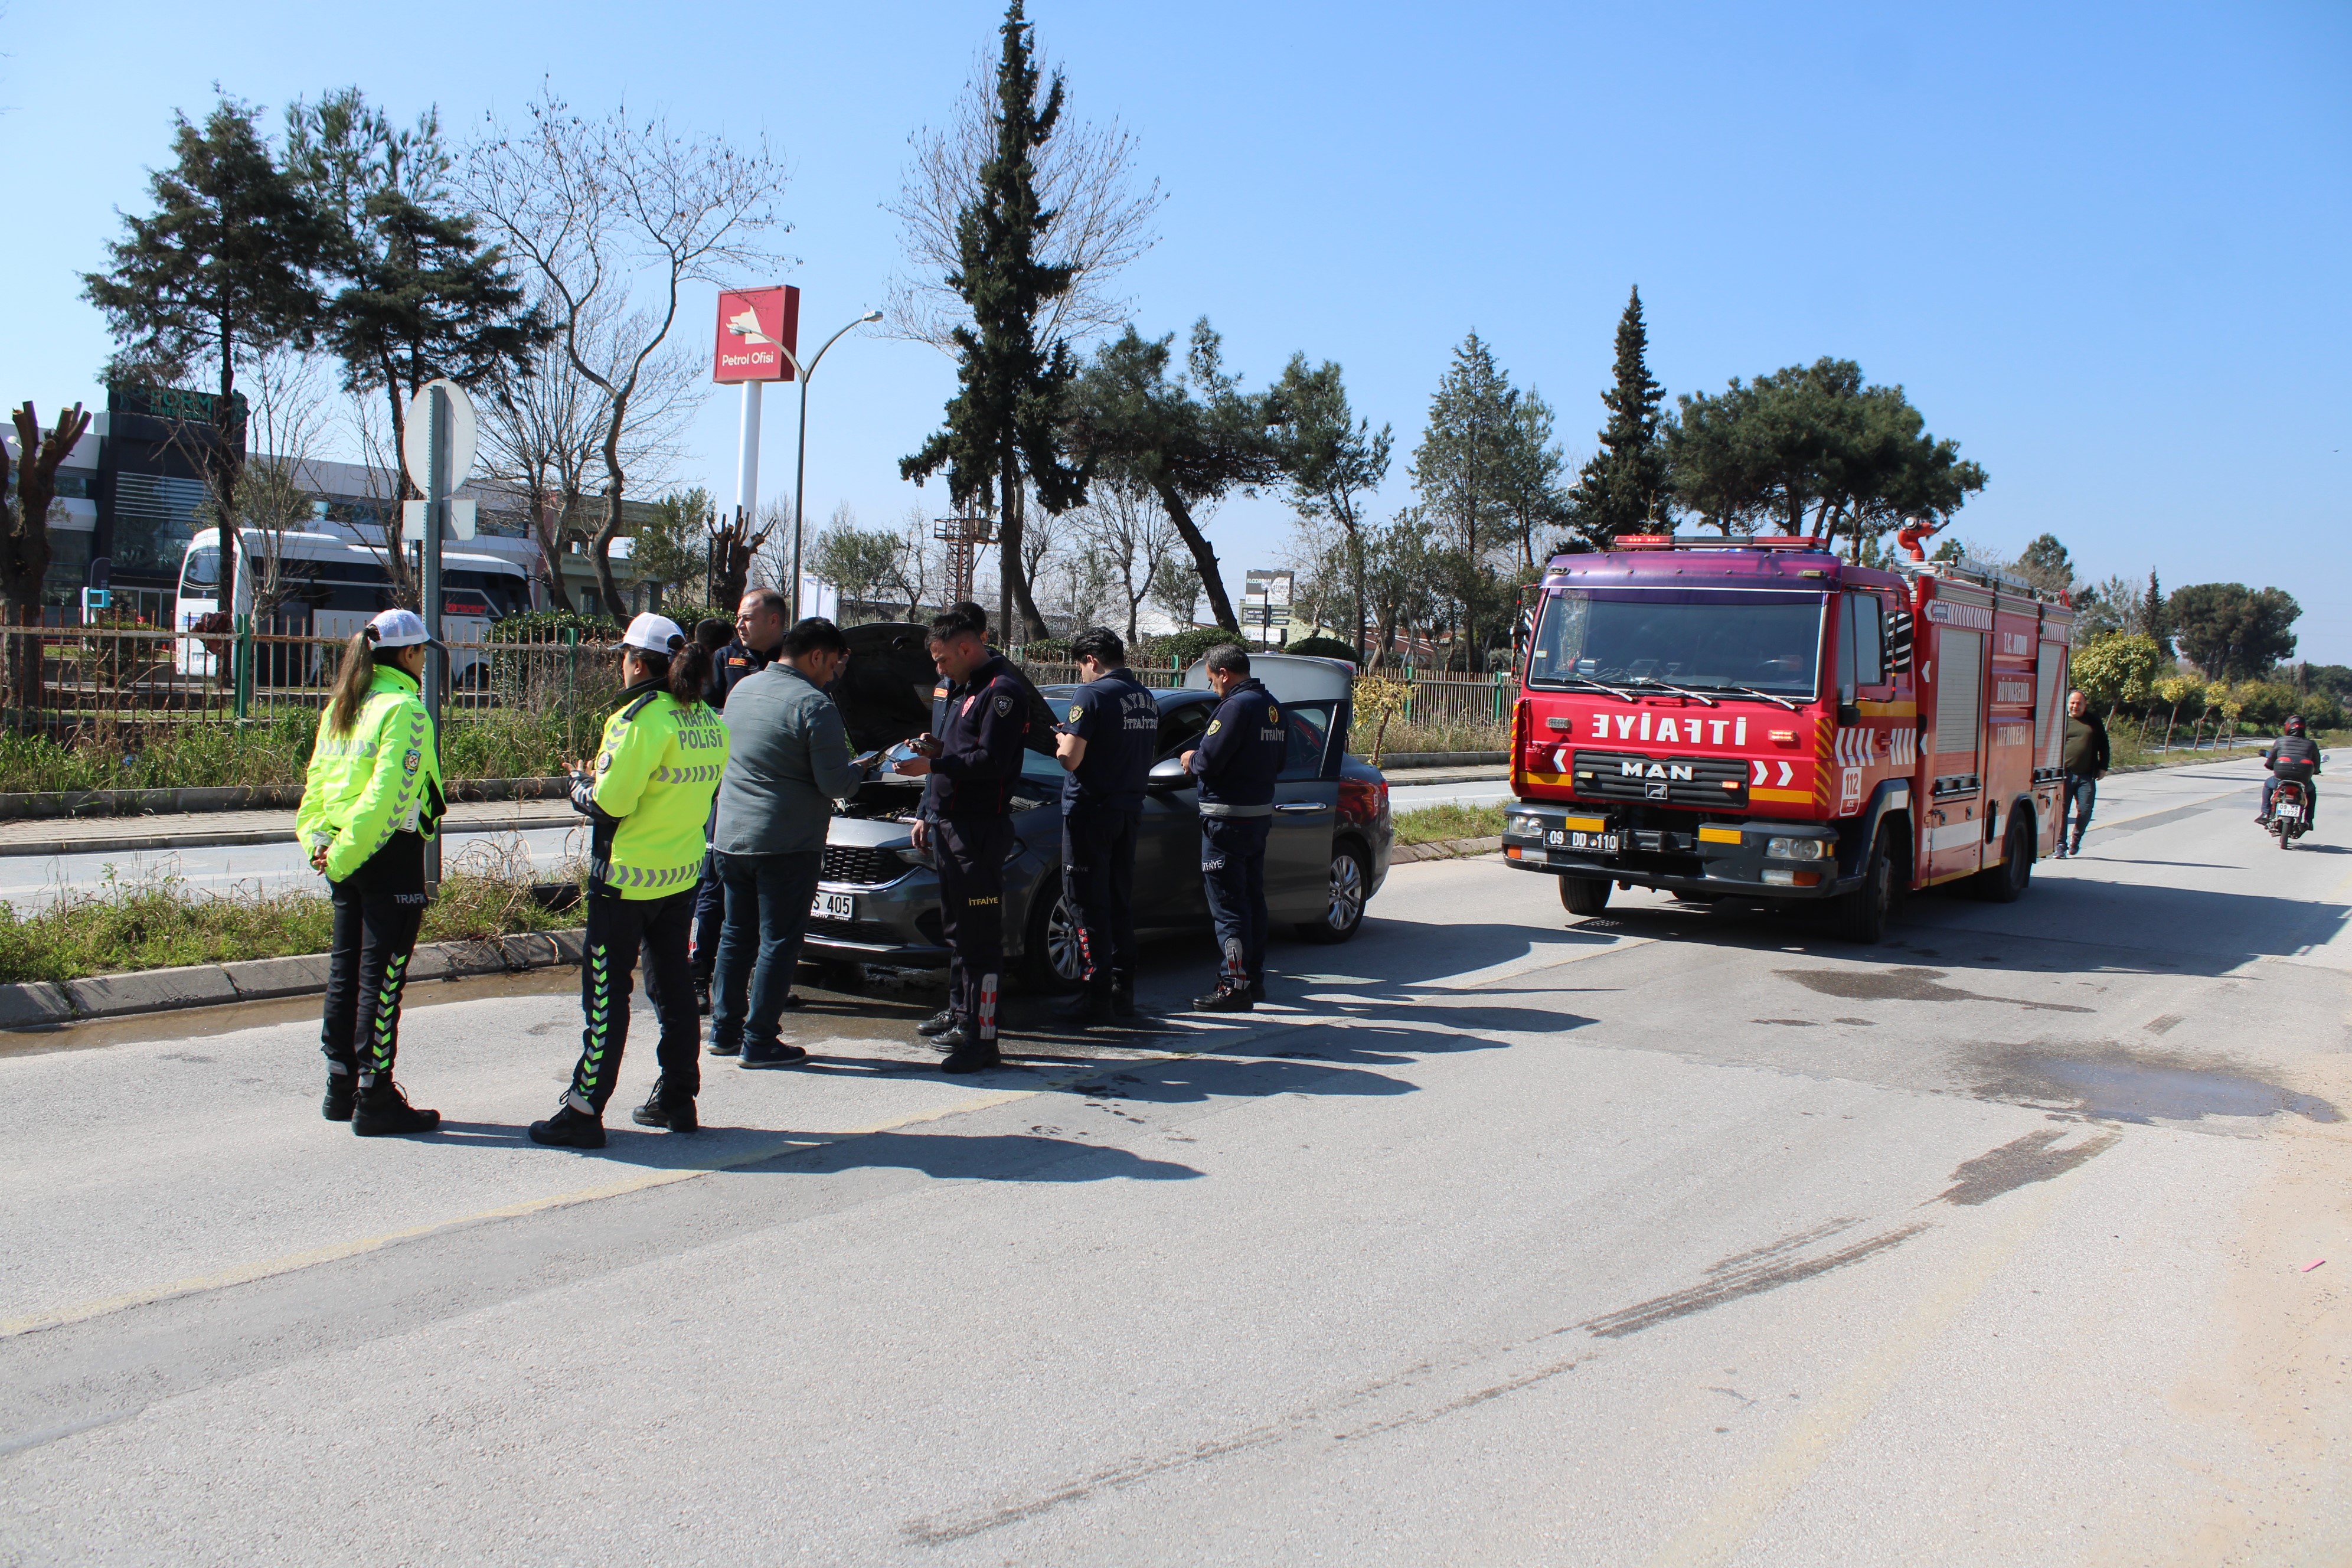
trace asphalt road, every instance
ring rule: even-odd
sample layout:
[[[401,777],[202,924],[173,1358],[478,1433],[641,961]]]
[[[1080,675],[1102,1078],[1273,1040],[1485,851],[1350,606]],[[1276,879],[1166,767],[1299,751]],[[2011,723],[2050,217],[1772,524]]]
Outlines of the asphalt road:
[[[520,1130],[554,1104],[579,1029],[562,976],[412,993],[401,1077],[450,1118],[439,1137],[364,1142],[317,1119],[314,1029],[297,1005],[0,1038],[0,1563],[2323,1563],[2352,1557],[2352,1071],[2345,1030],[2352,865],[2329,829],[2284,856],[2249,824],[2254,771],[2241,763],[2110,780],[2086,857],[2043,867],[2017,905],[1919,898],[1882,948],[1842,947],[1809,925],[1624,895],[1603,919],[1565,917],[1549,881],[1485,858],[1400,868],[1352,946],[1277,945],[1272,1008],[1094,1041],[1024,1029],[1017,1068],[950,1081],[904,1037],[931,993],[824,997],[794,1026],[819,1062],[793,1074],[707,1071],[700,1136],[644,1133],[617,1107],[602,1155],[538,1150]],[[1152,953],[1145,1000],[1169,1006],[1206,974],[1206,944]],[[639,1036],[622,1094],[641,1099],[654,1071]]]

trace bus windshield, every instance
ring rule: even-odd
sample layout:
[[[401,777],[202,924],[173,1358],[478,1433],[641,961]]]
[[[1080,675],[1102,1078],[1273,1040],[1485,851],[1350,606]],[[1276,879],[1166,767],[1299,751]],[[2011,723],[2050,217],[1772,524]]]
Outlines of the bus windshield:
[[[1648,679],[1698,689],[1745,688],[1786,698],[1811,699],[1816,691],[1823,595],[1814,593],[1566,589],[1547,595],[1529,654],[1528,685],[1538,688],[1572,688],[1580,679],[1614,685]]]
[[[220,553],[217,547],[205,546],[190,550],[186,556],[180,590],[183,595],[197,597],[209,597],[218,588],[220,581]]]

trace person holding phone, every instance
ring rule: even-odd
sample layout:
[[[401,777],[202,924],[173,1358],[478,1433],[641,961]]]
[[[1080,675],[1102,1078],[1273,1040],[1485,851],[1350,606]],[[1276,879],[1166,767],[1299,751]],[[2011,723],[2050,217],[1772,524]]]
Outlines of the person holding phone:
[[[393,1078],[404,982],[430,896],[425,880],[425,842],[435,835],[445,809],[436,735],[419,691],[429,648],[439,647],[415,612],[395,608],[381,613],[351,638],[315,737],[296,826],[314,868],[328,878],[334,915],[321,1040],[329,1074],[322,1110],[327,1121],[350,1121],[358,1137],[430,1132],[439,1125],[439,1111],[411,1106]]]

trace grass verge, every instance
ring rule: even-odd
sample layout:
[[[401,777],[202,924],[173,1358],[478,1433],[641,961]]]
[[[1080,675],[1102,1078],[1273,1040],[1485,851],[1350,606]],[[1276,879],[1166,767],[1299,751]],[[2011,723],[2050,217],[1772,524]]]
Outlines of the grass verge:
[[[1446,804],[1402,812],[1394,816],[1395,841],[1400,847],[1454,839],[1499,837],[1504,829],[1504,807],[1500,805],[1472,805]]]
[[[0,983],[57,982],[149,969],[320,952],[331,945],[332,913],[328,897],[313,891],[209,893],[191,889],[176,876],[160,875],[136,881],[110,878],[97,889],[68,892],[41,912],[24,917],[0,903]],[[541,909],[525,881],[457,872],[446,879],[424,921],[420,942],[473,940],[576,926],[580,915]]]

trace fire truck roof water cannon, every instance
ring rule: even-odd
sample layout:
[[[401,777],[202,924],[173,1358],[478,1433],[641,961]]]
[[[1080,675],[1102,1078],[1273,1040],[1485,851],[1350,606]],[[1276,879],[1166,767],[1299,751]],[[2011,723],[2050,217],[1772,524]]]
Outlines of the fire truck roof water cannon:
[[[1609,552],[1554,557],[1542,581],[1516,702],[1504,854],[1512,867],[1555,876],[1570,914],[1600,914],[1614,888],[1654,887],[1687,900],[1823,905],[1843,937],[1875,942],[1905,890],[1963,882],[1981,898],[2010,902],[2026,889],[2034,858],[2054,847],[2063,805],[2061,755],[2074,609],[2011,574],[1969,562],[1926,562],[1916,524],[1897,536],[1910,558],[1887,570],[1843,562],[1821,538],[1622,536]]]

